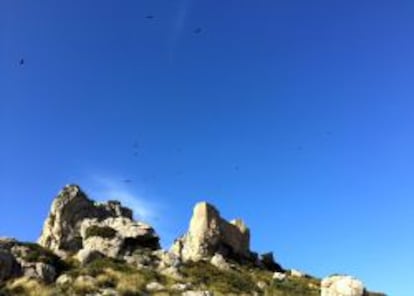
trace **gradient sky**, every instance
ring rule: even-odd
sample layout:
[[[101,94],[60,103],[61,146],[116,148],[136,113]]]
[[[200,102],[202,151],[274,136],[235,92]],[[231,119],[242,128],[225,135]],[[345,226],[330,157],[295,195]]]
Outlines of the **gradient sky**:
[[[135,210],[137,217],[154,225],[163,238],[164,247],[186,230],[194,203],[201,200],[212,201],[226,218],[243,217],[251,229],[253,250],[274,251],[278,261],[287,268],[296,268],[321,277],[334,273],[349,273],[362,279],[370,289],[385,291],[392,296],[413,296],[414,259],[414,1],[277,1],[228,0],[54,1],[1,0],[0,5],[0,236],[13,236],[23,240],[36,240],[53,198],[63,185],[76,182],[94,199],[118,198]]]

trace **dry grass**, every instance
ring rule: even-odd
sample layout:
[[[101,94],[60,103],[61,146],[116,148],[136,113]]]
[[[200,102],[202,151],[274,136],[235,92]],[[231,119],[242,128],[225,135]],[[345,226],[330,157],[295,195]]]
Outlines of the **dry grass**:
[[[72,286],[72,289],[78,294],[82,295],[90,293],[95,292],[98,290],[97,282],[93,278],[83,277],[77,277]]]
[[[8,283],[5,290],[6,295],[15,295],[36,296],[40,295],[45,296],[56,296],[58,295],[53,287],[54,286],[47,286],[40,282],[36,280],[23,277],[12,281]]]

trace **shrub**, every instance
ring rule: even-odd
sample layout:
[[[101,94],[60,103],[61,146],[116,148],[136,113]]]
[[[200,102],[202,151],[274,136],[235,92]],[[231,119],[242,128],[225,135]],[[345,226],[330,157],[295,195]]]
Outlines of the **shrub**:
[[[199,261],[201,262],[190,262],[183,268],[182,273],[194,284],[198,286],[205,286],[217,293],[236,293],[236,294],[252,292],[258,290],[254,280],[248,273],[243,273],[235,271],[222,271],[208,263]]]
[[[46,296],[57,296],[57,295],[52,287],[44,285],[44,284],[36,280],[27,278],[28,277],[23,277],[10,282],[9,282],[0,295],[9,295],[39,296],[39,295]]]
[[[275,281],[266,291],[267,295],[282,296],[291,296],[295,295],[310,296],[320,296],[319,282],[317,280],[313,280],[306,278],[294,278],[290,277],[282,281]],[[312,288],[312,284],[317,287],[319,288]]]
[[[96,236],[104,238],[111,239],[115,237],[116,235],[116,230],[108,226],[101,227],[97,226],[90,226],[90,227],[86,229],[85,235],[85,239],[89,238],[90,237]]]

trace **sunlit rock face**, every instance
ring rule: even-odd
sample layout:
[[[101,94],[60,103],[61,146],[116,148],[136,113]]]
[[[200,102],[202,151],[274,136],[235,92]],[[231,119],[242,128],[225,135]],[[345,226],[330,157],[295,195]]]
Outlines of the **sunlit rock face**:
[[[242,220],[236,220],[229,222],[220,217],[218,210],[213,206],[205,202],[200,202],[195,206],[189,229],[187,233],[182,237],[176,240],[171,251],[181,257],[182,261],[199,261],[199,260],[212,257],[216,253],[222,254],[225,258],[229,257],[249,259],[253,256],[249,249],[250,239],[250,234],[248,229]]]
[[[142,235],[146,241],[151,240],[154,248],[158,246],[158,237],[153,229],[149,225],[140,224],[132,219],[133,214],[131,210],[122,206],[118,201],[109,201],[106,203],[97,203],[89,199],[79,186],[75,185],[66,185],[53,201],[49,215],[45,221],[41,236],[38,241],[39,244],[51,250],[63,258],[75,254],[84,247],[84,243],[85,237],[82,237],[81,228],[82,224],[88,223],[97,227],[101,224],[112,224],[115,229],[115,233],[114,237],[117,237],[119,244],[124,244],[125,240],[119,239],[128,237],[128,233],[134,233],[134,238],[139,240],[138,236]],[[123,248],[117,245],[116,248]],[[138,231],[139,226],[143,226]],[[137,241],[131,241],[132,244]],[[109,253],[114,250],[108,250]],[[151,239],[147,238],[151,235]],[[110,220],[111,218],[116,220]]]
[[[132,254],[137,248],[145,248],[153,250],[159,249],[159,239],[154,230],[150,225],[139,222],[133,221],[131,219],[123,217],[111,217],[100,221],[97,219],[86,219],[82,222],[80,234],[81,234],[84,249],[91,251],[97,251],[108,257],[116,258],[118,257]]]
[[[334,275],[326,278],[322,280],[321,285],[321,296],[361,296],[365,295],[364,285],[361,281],[353,277],[349,276],[338,275]]]

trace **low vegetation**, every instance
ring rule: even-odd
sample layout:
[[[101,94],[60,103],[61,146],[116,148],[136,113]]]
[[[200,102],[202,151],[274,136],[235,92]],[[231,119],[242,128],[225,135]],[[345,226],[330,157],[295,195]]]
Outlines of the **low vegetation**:
[[[85,239],[89,238],[90,237],[96,236],[108,239],[111,239],[115,237],[116,235],[116,230],[108,226],[103,227],[95,226],[90,226],[90,227],[86,229],[85,235]]]
[[[172,285],[178,283],[186,283],[200,290],[208,290],[214,292],[214,296],[235,295],[253,295],[256,291],[256,295],[273,296],[320,296],[320,282],[317,278],[288,276],[283,280],[272,280],[272,272],[256,268],[234,264],[231,270],[227,271],[220,270],[206,262],[191,262],[180,267],[180,271],[183,277],[180,281],[160,274],[149,268],[137,269],[120,260],[104,258],[94,261],[82,267],[67,263],[66,266],[72,266],[65,274],[71,279],[66,283],[47,285],[33,279],[21,278],[10,281],[0,288],[0,296],[24,295],[31,296],[83,296],[107,289],[118,292],[120,296],[132,296],[153,295],[157,296],[182,295],[172,289]],[[146,290],[147,283],[156,282],[161,284],[165,287],[164,291],[150,292]],[[368,296],[383,296],[383,294],[368,293]]]
[[[70,268],[69,264],[61,259],[51,251],[38,245],[38,244],[26,242],[20,245],[29,249],[29,252],[28,252],[22,256],[22,259],[27,262],[40,262],[51,265],[55,267],[58,273],[64,272],[66,270]]]

